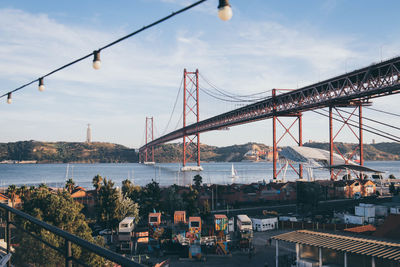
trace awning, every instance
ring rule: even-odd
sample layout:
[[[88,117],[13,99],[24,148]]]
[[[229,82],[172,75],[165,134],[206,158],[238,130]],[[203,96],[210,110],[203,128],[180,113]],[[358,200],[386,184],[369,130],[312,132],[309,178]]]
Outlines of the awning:
[[[305,230],[299,230],[278,235],[272,237],[272,239],[312,246],[330,249],[340,251],[375,257],[379,258],[383,258],[396,261],[400,261],[400,243],[383,241],[379,240],[355,237],[356,236],[350,236]]]
[[[330,152],[326,150],[316,148],[300,146],[291,146],[283,148],[279,153],[279,157],[280,156],[297,163],[308,163],[315,166],[325,166],[329,165],[330,159]],[[346,164],[345,160],[341,156],[336,153],[333,153],[333,165],[342,164]],[[353,162],[349,160],[348,163],[352,164]]]
[[[348,164],[341,164],[339,165],[334,165],[322,167],[322,168],[338,170],[351,170],[360,172],[373,173],[384,173],[384,172],[366,167],[358,165]]]

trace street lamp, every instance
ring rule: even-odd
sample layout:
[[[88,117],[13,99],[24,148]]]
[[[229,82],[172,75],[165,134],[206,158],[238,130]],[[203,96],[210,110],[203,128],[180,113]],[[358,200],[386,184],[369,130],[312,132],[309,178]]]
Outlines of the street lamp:
[[[219,0],[218,11],[218,15],[221,20],[226,21],[231,19],[232,15],[232,10],[230,5],[229,4],[229,0]]]

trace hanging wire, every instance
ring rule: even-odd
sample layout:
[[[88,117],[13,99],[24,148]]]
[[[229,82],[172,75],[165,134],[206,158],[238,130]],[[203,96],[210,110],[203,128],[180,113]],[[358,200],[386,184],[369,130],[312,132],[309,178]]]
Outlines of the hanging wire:
[[[258,100],[265,99],[265,97],[258,97],[256,98],[255,96],[264,94],[269,93],[273,90],[269,90],[261,92],[245,95],[236,94],[231,92],[229,92],[218,87],[208,80],[204,75],[200,73],[200,77],[209,85],[218,92],[222,95],[233,98],[248,98],[243,100],[249,100],[249,98],[250,98],[254,100]]]
[[[368,125],[364,123],[363,124],[363,129],[367,128],[371,129],[392,137],[395,138],[400,138],[399,136],[392,134],[382,130]],[[357,125],[359,122],[354,120],[350,118],[346,121],[349,121],[357,124],[355,125],[351,125],[358,128],[360,126],[357,126]],[[336,114],[332,114],[335,115],[335,116],[340,118],[340,115]],[[329,113],[329,111],[322,109],[321,110],[328,113]],[[352,115],[357,116],[356,114],[352,114]],[[346,112],[350,114],[352,113],[348,112]],[[345,110],[341,110],[339,111],[343,111]]]
[[[377,109],[369,107],[365,107],[365,108],[379,112],[390,115],[398,117],[400,117],[400,114],[398,114],[390,112]]]
[[[380,124],[397,130],[400,130],[400,127],[398,127],[385,123],[379,121],[366,117],[363,114],[362,119],[365,120],[372,121],[372,122]],[[341,109],[337,109],[345,113],[350,114],[352,113],[349,112]],[[359,115],[355,114],[352,115],[359,117]]]
[[[164,130],[162,135],[166,135],[165,134],[167,131],[172,119],[179,97],[182,87],[183,83],[183,77],[182,77],[179,88],[175,101],[175,103],[174,103],[172,111],[167,124]]]
[[[49,76],[64,69],[81,61],[94,55],[95,52],[99,52],[127,39],[141,32],[150,28],[171,18],[196,6],[208,0],[201,0],[194,3],[175,12],[173,12],[169,15],[158,20],[146,26],[143,26],[142,28],[122,37],[96,50],[93,52],[75,60],[60,67],[32,81],[14,89],[0,96],[1,99],[11,93],[18,91],[34,83],[40,81],[38,80]]]
[[[400,142],[400,138],[393,138],[385,135],[378,132],[373,131],[371,130],[365,129],[363,130],[373,134],[383,137],[396,142]],[[320,112],[313,110],[314,113],[327,117],[329,117],[329,115],[324,114]],[[332,119],[337,121],[342,122],[341,120],[333,117]],[[349,123],[348,124],[354,127],[358,127],[359,126]]]

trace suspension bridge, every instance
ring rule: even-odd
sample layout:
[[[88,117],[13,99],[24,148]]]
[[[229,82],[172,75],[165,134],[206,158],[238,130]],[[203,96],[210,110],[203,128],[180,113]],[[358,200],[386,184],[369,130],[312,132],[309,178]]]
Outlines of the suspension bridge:
[[[265,96],[265,92],[248,95],[234,95],[214,87],[215,93],[199,86],[199,71],[191,72],[184,70],[183,77],[183,123],[182,127],[154,139],[153,118],[146,118],[146,142],[139,150],[139,158],[141,162],[154,162],[154,147],[170,141],[182,138],[183,148],[182,159],[184,171],[188,161],[193,161],[197,162],[197,168],[190,167],[189,170],[201,170],[200,161],[200,133],[223,129],[234,126],[267,119],[273,119],[272,133],[273,137],[273,178],[276,179],[282,169],[278,170],[277,165],[278,158],[277,147],[283,136],[288,135],[295,141],[298,146],[303,146],[302,125],[302,114],[308,110],[329,118],[329,139],[330,165],[332,165],[334,152],[340,154],[346,162],[357,153],[360,158],[360,165],[364,165],[363,138],[363,132],[365,131],[396,142],[400,142],[400,137],[376,128],[366,125],[363,119],[399,130],[400,128],[375,120],[363,117],[363,107],[380,112],[385,112],[370,107],[372,104],[371,99],[395,94],[400,92],[400,56],[392,59],[375,64],[320,82],[296,90],[282,89],[271,89],[272,96]],[[200,121],[199,94],[200,88],[206,94],[222,101],[237,102],[252,102],[241,107]],[[349,157],[344,157],[334,143],[341,131],[346,125],[358,140],[358,144]],[[297,169],[290,163],[291,168],[298,174],[299,178],[303,178],[303,169],[301,163]],[[282,122],[281,117],[288,117],[294,119],[290,125],[286,125]],[[342,125],[336,133],[333,127],[334,121],[339,121]],[[284,133],[278,138],[277,133],[277,127],[282,127]],[[331,169],[331,179],[336,179],[338,173]],[[189,116],[194,118],[195,123],[187,124]],[[298,127],[297,136],[290,131],[296,126]],[[196,146],[195,153],[190,152],[189,145]],[[350,112],[342,108],[352,108]]]

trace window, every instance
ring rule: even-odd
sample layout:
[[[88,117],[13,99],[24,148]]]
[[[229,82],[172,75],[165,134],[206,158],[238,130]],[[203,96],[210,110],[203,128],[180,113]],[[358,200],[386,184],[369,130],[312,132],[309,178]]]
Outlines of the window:
[[[158,220],[158,218],[156,217],[150,217],[150,222],[157,222]]]
[[[197,221],[192,221],[191,223],[191,227],[199,227],[200,223]]]

